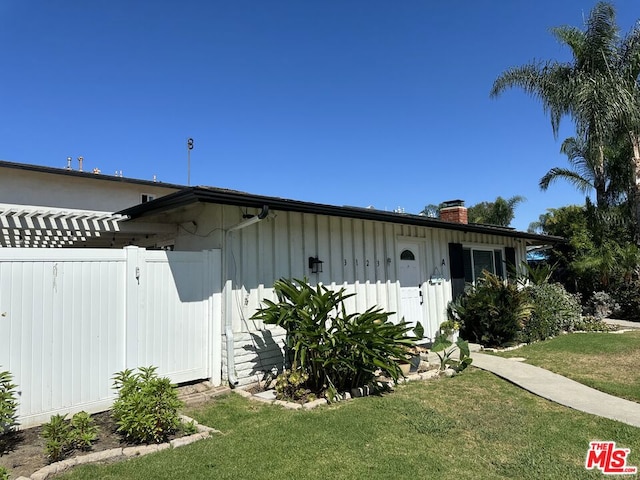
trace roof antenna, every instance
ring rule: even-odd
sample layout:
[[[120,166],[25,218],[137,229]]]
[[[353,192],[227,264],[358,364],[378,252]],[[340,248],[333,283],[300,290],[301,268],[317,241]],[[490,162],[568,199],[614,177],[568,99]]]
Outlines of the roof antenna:
[[[188,138],[187,141],[188,164],[188,172],[187,185],[190,186],[190,160],[191,150],[193,149],[194,143],[193,138]]]

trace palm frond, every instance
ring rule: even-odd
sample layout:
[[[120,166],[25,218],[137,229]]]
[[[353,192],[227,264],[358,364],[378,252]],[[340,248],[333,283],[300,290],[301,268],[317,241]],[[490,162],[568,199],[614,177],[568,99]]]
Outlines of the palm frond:
[[[588,193],[595,187],[590,181],[586,179],[577,172],[566,168],[554,167],[542,177],[539,183],[541,190],[546,191],[551,184],[560,179],[566,180],[573,185],[582,193]]]

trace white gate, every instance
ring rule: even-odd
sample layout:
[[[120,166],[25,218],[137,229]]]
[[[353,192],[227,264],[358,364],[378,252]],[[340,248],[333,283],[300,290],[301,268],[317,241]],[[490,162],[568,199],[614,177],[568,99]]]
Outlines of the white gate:
[[[221,380],[221,298],[220,252],[164,252],[128,247],[124,250],[0,248],[0,370],[10,370],[19,391],[19,422],[25,427],[47,421],[52,414],[84,410],[93,412],[107,409],[113,400],[112,375],[126,368],[155,365],[159,373],[177,382],[209,378],[218,385]]]

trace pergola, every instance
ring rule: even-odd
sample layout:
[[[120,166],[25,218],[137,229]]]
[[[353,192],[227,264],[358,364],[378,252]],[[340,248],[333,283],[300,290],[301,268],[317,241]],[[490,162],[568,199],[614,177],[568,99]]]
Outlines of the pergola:
[[[38,247],[42,248],[65,247],[119,248],[129,245],[135,245],[154,248],[161,248],[171,244],[175,234],[175,227],[165,224],[154,224],[134,222],[127,222],[128,216],[109,212],[11,204],[0,204],[0,247]]]

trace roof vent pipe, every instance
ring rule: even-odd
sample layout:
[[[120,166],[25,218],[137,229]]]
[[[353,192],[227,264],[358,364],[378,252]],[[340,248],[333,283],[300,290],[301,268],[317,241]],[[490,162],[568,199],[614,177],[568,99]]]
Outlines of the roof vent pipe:
[[[229,257],[231,254],[230,239],[232,232],[245,228],[264,219],[268,216],[269,210],[268,205],[263,205],[261,212],[257,215],[241,222],[227,229],[224,239],[223,260],[223,280],[225,283],[223,300],[225,328],[227,371],[227,380],[232,388],[239,384],[235,371],[234,340],[232,309],[235,304],[233,297],[233,282],[229,275]]]

